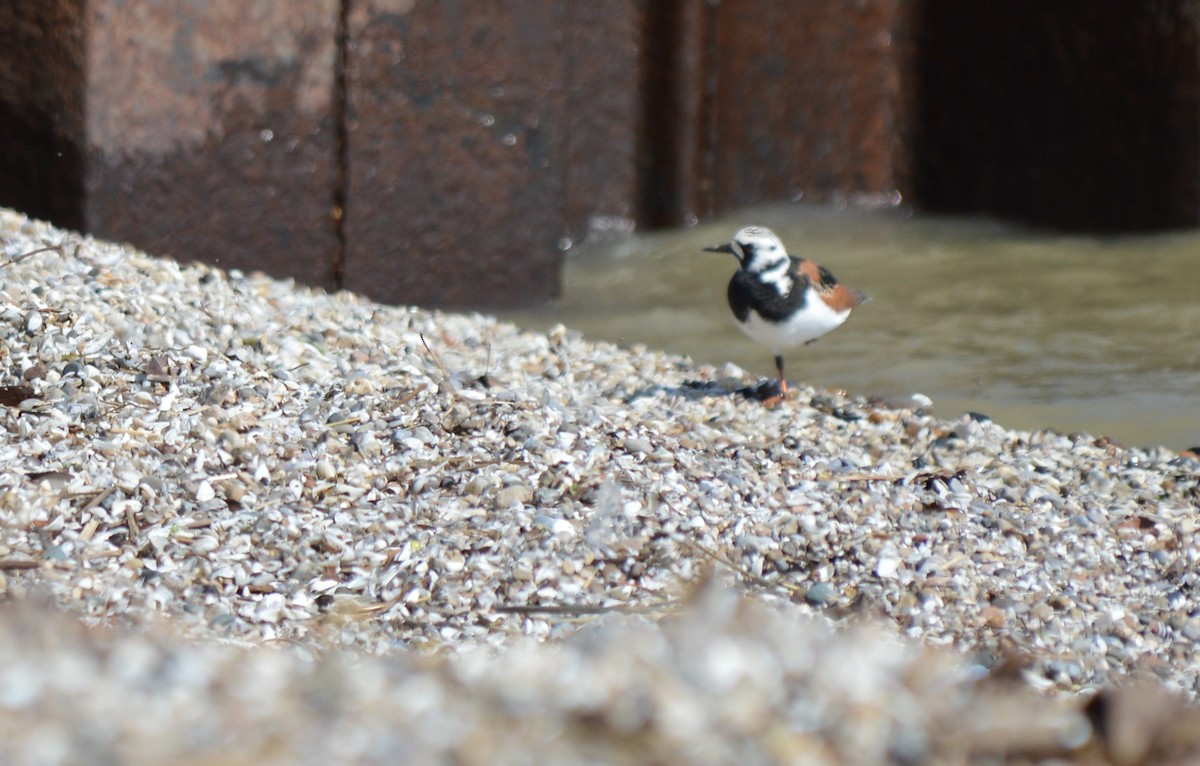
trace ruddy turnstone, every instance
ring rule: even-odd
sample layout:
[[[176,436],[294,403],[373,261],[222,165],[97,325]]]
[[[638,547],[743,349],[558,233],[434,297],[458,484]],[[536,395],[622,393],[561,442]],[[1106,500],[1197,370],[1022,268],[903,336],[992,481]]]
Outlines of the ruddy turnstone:
[[[764,227],[750,226],[737,231],[730,243],[707,248],[706,251],[728,253],[737,256],[740,266],[729,283],[727,293],[728,301],[738,325],[749,337],[773,350],[779,378],[777,386],[755,388],[757,398],[770,401],[786,397],[788,392],[782,351],[810,343],[842,324],[853,309],[869,299],[864,293],[841,284],[826,268],[811,260],[789,255],[776,233]]]

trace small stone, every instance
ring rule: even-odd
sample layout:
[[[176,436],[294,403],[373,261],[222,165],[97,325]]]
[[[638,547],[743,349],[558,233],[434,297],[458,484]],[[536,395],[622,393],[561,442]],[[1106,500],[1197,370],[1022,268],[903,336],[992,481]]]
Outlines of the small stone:
[[[43,319],[40,311],[32,310],[27,313],[24,320],[24,325],[25,333],[30,336],[36,335],[43,328]]]
[[[558,538],[565,541],[573,539],[578,536],[578,531],[574,525],[565,519],[558,518],[554,520],[550,528],[552,533]]]
[[[183,355],[203,365],[208,361],[208,350],[202,346],[193,344],[186,347],[183,351]]]
[[[337,477],[337,471],[331,460],[325,458],[318,461],[315,468],[316,475],[321,479],[325,481],[331,481]]]
[[[204,503],[208,502],[214,499],[216,494],[211,482],[204,480],[197,486],[196,497],[197,502]]]
[[[200,403],[204,405],[220,405],[225,404],[227,400],[233,392],[233,388],[228,384],[224,382],[218,381],[206,388],[201,394],[200,399]]]
[[[1007,619],[1004,610],[989,605],[984,607],[980,612],[980,616],[984,625],[991,628],[998,628],[1003,627]]]
[[[647,439],[640,437],[630,437],[624,440],[623,447],[627,452],[648,454],[653,452],[654,448],[651,442]]]
[[[170,375],[170,365],[169,358],[163,354],[159,354],[150,358],[146,365],[146,375],[153,377],[166,377]]]
[[[540,515],[534,518],[535,523],[550,531],[557,538],[564,541],[570,540],[576,537],[578,533],[577,529],[567,520],[544,515]]]
[[[475,475],[470,478],[463,486],[462,492],[468,496],[481,496],[490,484],[483,476]]]
[[[246,484],[239,479],[234,478],[224,482],[223,489],[226,499],[234,503],[240,503],[248,492]]]
[[[533,490],[530,486],[523,484],[511,484],[503,487],[497,492],[494,505],[497,510],[504,510],[516,505],[528,503],[533,498]]]
[[[23,380],[27,382],[45,378],[48,371],[46,365],[40,362],[25,369],[22,374]]]
[[[286,599],[284,595],[279,593],[270,593],[265,595],[254,610],[254,621],[274,624],[280,622],[283,615],[283,611],[286,606]]]
[[[1048,602],[1044,601],[1039,601],[1034,605],[1030,611],[1032,615],[1043,622],[1047,621],[1053,617],[1055,612]]]
[[[882,579],[891,579],[897,577],[902,561],[894,547],[888,547],[881,550],[875,569],[876,576]]]
[[[192,541],[190,545],[191,549],[197,553],[202,554],[210,553],[216,550],[220,547],[220,542],[215,535],[209,534],[202,534]]]
[[[811,586],[805,593],[805,599],[810,605],[817,606],[826,606],[836,601],[838,597],[837,592],[833,585],[827,582],[819,582]]]
[[[235,615],[227,613],[221,613],[213,617],[209,622],[210,627],[217,630],[221,630],[230,627],[237,622],[238,619]]]
[[[1187,621],[1184,625],[1181,631],[1184,637],[1191,641],[1200,641],[1200,617],[1196,617]]]

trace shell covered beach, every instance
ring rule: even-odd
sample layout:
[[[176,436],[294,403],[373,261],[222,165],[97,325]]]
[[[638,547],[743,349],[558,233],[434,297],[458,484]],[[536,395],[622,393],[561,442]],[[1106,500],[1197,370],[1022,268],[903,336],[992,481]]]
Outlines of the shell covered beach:
[[[735,367],[713,368],[647,349],[590,342],[565,328],[538,335],[485,317],[391,307],[267,278],[151,257],[124,246],[82,238],[4,210],[0,219],[0,755],[4,763],[964,763],[973,762],[1188,763],[1200,758],[1199,653],[1200,462],[1164,449],[1130,449],[1095,435],[1008,431],[985,418],[804,388],[787,404],[767,409],[735,393],[753,381]]]

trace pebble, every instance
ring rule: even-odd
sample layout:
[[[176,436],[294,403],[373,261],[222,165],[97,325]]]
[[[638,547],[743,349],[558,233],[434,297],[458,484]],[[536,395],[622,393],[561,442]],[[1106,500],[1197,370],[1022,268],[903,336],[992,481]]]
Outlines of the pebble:
[[[809,587],[805,594],[805,598],[807,602],[815,606],[824,606],[833,603],[837,600],[837,591],[829,582],[820,582]]]
[[[508,485],[503,487],[497,491],[495,501],[495,506],[497,510],[502,510],[507,509],[515,505],[520,505],[529,502],[533,496],[533,492],[532,488],[524,484],[517,483]]]
[[[631,437],[624,440],[623,447],[627,452],[648,454],[654,451],[652,443],[647,439],[640,437]]]
[[[1183,626],[1181,632],[1183,637],[1191,641],[1200,641],[1200,618],[1194,618],[1187,621]]]
[[[876,576],[882,579],[891,579],[896,578],[903,562],[900,558],[894,546],[886,546],[880,553],[876,564],[875,571]]]
[[[200,503],[204,503],[214,499],[216,493],[210,481],[204,480],[198,486],[196,492],[196,500]]]

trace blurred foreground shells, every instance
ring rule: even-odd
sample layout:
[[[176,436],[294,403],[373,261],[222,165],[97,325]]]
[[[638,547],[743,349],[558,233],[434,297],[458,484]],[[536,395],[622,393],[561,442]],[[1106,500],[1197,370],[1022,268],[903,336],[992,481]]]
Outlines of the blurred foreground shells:
[[[803,388],[788,406],[768,410],[729,393],[740,371],[715,369],[650,350],[589,342],[562,328],[542,336],[491,319],[402,308],[296,288],[292,283],[163,260],[0,212],[0,597],[0,761],[7,763],[644,762],[958,763],[990,760],[1167,763],[1197,758],[1200,617],[1196,570],[1200,464],[1164,449],[1132,449],[1086,435],[1009,431],[979,415],[940,421],[921,403],[871,401]]]

